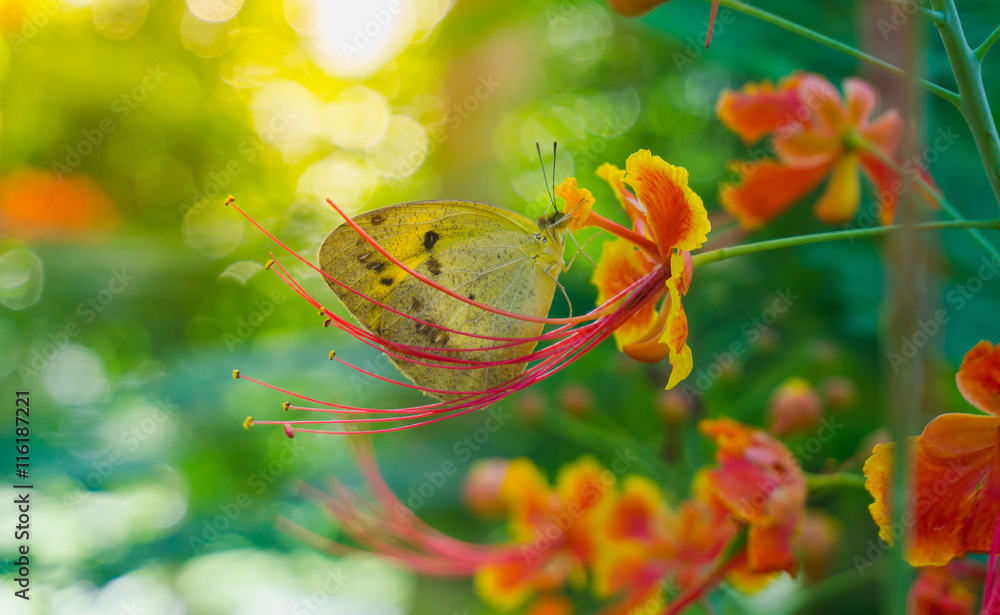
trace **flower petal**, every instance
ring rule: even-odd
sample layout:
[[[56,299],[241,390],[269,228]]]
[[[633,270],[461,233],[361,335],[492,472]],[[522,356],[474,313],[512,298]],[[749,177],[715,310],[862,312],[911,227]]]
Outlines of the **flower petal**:
[[[958,388],[967,401],[982,411],[1000,417],[1000,346],[994,346],[990,341],[982,340],[966,354],[956,377]]]
[[[890,167],[881,160],[869,154],[859,154],[861,169],[873,184],[877,192],[876,197],[879,219],[882,224],[887,225],[893,222],[898,202],[899,196],[904,191],[904,185],[898,174]]]
[[[847,119],[852,126],[863,128],[867,126],[869,118],[877,103],[878,95],[874,88],[867,82],[859,78],[849,77],[843,81],[843,87],[847,108]]]
[[[606,241],[591,280],[598,290],[598,305],[602,305],[650,272],[657,266],[645,253],[637,249],[629,242],[625,240]],[[650,300],[615,331],[614,336],[620,350],[629,344],[646,339],[653,331],[657,319],[656,300]]]
[[[646,209],[624,184],[625,171],[609,163],[605,163],[597,169],[596,174],[602,179],[608,182],[619,203],[626,212],[632,222],[634,230],[641,235],[645,236],[649,235],[648,225],[646,221]]]
[[[915,479],[912,489],[912,507],[903,518],[909,529],[905,558],[913,566],[941,565],[970,551],[988,553],[1000,506],[1000,485],[996,474],[1000,418],[953,413],[942,415],[933,420],[913,442],[911,465]],[[876,446],[864,467],[866,487],[875,500],[869,508],[880,529],[880,537],[891,544],[897,532],[890,505],[893,495],[894,444]]]
[[[721,205],[739,220],[741,226],[747,229],[757,229],[778,215],[817,186],[827,174],[830,166],[822,165],[811,169],[791,168],[771,160],[766,160],[759,163],[744,162],[738,170],[741,176],[739,185],[725,184],[721,186],[719,196]]]
[[[780,81],[777,86],[767,81],[746,83],[739,91],[724,90],[717,101],[716,112],[719,119],[728,129],[735,133],[748,145],[755,143],[767,134],[775,131],[784,123],[794,122],[797,114],[802,108],[798,93],[798,87],[803,75],[795,74]]]
[[[652,156],[649,150],[639,150],[628,158],[626,165],[626,181],[634,190],[639,200],[645,207],[652,237],[664,258],[675,248],[685,251],[696,249],[703,244],[711,228],[706,210],[700,197],[688,187],[688,173],[686,169],[671,165],[658,156]]]
[[[532,538],[534,530],[537,524],[546,520],[551,509],[553,494],[549,484],[533,462],[525,458],[519,458],[511,461],[508,468],[506,477],[501,488],[500,496],[509,510],[509,518],[510,530],[515,542],[529,542]]]
[[[810,126],[805,130],[815,130],[825,134],[840,133],[849,126],[847,117],[840,94],[835,86],[824,77],[820,75],[810,73],[803,76],[798,85],[798,95],[805,107],[811,112],[807,121]]]
[[[570,216],[569,231],[577,232],[586,227],[586,223],[596,199],[589,190],[578,188],[576,177],[569,177],[556,187],[555,194],[566,202],[566,207],[563,212],[566,215]]]
[[[835,165],[830,179],[826,188],[815,206],[815,214],[821,220],[829,224],[835,224],[847,222],[854,216],[858,209],[860,202],[860,179],[858,171],[859,157],[852,153],[840,159]]]
[[[659,341],[669,346],[669,359],[672,369],[666,389],[671,389],[688,376],[693,368],[693,362],[691,350],[687,344],[688,328],[688,322],[681,300],[682,286],[685,286],[685,262],[682,254],[676,253],[671,256],[671,276],[666,283],[669,294],[669,302],[666,328]]]

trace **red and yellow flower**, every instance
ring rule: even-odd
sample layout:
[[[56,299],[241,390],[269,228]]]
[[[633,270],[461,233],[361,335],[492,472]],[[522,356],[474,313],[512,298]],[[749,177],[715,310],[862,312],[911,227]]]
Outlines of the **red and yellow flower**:
[[[932,420],[920,435],[910,440],[911,502],[904,516],[904,523],[913,522],[905,546],[905,557],[913,566],[940,566],[969,552],[987,553],[995,550],[994,535],[1000,510],[1000,347],[982,340],[966,354],[956,377],[958,389],[968,402],[986,414],[945,413]],[[879,527],[882,540],[893,543],[892,488],[895,444],[877,444],[864,467],[867,488],[874,498],[869,510]]]
[[[857,77],[844,80],[843,98],[834,85],[818,74],[796,73],[774,85],[769,82],[749,83],[738,91],[726,90],[719,97],[716,110],[720,121],[750,146],[768,135],[775,157],[733,164],[738,176],[736,183],[723,185],[719,192],[722,205],[747,229],[759,228],[828,179],[826,186],[815,206],[816,217],[828,224],[843,223],[853,218],[859,207],[861,196],[859,171],[868,177],[878,191],[879,216],[884,224],[892,221],[902,185],[899,175],[882,159],[895,157],[904,133],[904,123],[896,110],[891,109],[874,116],[878,95],[871,85]]]
[[[569,583],[577,587],[585,585],[587,568],[592,564],[595,555],[594,524],[596,514],[616,485],[614,475],[591,458],[584,458],[561,469],[553,488],[549,485],[536,466],[528,459],[516,459],[510,463],[500,495],[507,508],[509,533],[518,549],[518,557],[484,565],[476,572],[476,585],[481,597],[502,609],[512,609],[522,604],[537,592],[558,589]]]
[[[591,226],[606,230],[621,238],[606,242],[592,279],[598,290],[598,304],[603,305],[613,301],[660,267],[670,272],[663,290],[649,298],[630,318],[615,329],[615,339],[620,349],[634,359],[645,362],[657,362],[669,357],[673,369],[666,388],[672,388],[690,373],[693,366],[691,349],[687,344],[688,324],[681,297],[687,293],[692,277],[691,251],[702,246],[711,228],[703,202],[688,185],[688,174],[685,169],[669,164],[646,149],[629,156],[624,170],[607,163],[596,171],[610,186],[631,221],[630,232],[592,211],[594,199],[590,191],[578,188],[574,177],[558,186],[557,192],[567,203],[567,212],[574,216],[571,231]],[[662,308],[655,307],[662,297],[666,297]]]

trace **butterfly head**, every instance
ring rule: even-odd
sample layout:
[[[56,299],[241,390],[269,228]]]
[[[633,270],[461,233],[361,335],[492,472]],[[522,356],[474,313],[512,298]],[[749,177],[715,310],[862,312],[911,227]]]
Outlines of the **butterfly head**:
[[[536,221],[540,229],[539,238],[549,251],[560,256],[560,260],[563,252],[565,235],[569,224],[570,218],[565,213],[557,210],[550,214],[539,217]]]

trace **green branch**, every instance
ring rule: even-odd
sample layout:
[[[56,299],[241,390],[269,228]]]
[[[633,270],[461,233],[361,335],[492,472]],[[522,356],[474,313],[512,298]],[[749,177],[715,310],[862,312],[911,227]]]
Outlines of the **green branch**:
[[[978,221],[954,220],[952,221],[939,221],[910,225],[881,226],[877,227],[820,233],[782,238],[734,246],[697,254],[692,256],[693,266],[697,267],[739,256],[823,242],[861,239],[882,236],[903,230],[918,231],[983,228],[1000,230],[1000,220],[984,220]]]
[[[856,489],[865,487],[866,479],[864,475],[841,472],[836,473],[818,474],[805,473],[805,478],[807,490],[811,493],[816,491],[845,488]]]
[[[960,97],[961,109],[968,123],[989,178],[996,200],[1000,205],[1000,141],[985,90],[978,51],[974,51],[969,47],[954,0],[932,0],[932,4],[935,9],[944,13],[946,19],[937,25],[941,38],[954,73]],[[1000,36],[995,31],[990,39]]]
[[[954,205],[934,186],[929,183],[919,172],[911,173],[906,171],[891,157],[875,146],[864,144],[866,152],[876,157],[893,170],[901,177],[909,181],[914,182],[945,212],[956,221],[967,221]],[[986,239],[984,235],[977,228],[967,227],[967,231],[974,240],[981,245],[988,254],[1000,263],[1000,250]]]
[[[998,26],[982,44],[973,51],[977,61],[981,63],[990,49],[997,40],[1000,39],[1000,26]]]
[[[906,76],[905,71],[895,65],[834,39],[769,12],[750,5],[738,0],[720,0],[719,4],[738,12],[749,15],[787,30],[809,39],[850,55],[858,59],[871,64],[899,76]],[[962,105],[958,94],[924,79],[920,79],[916,81],[926,90],[957,106]]]

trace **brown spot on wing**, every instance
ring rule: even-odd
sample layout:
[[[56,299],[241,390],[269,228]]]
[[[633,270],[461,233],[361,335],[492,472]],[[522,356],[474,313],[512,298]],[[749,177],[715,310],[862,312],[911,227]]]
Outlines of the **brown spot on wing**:
[[[422,310],[423,306],[422,302],[417,298],[412,298],[411,308],[415,314]]]
[[[424,236],[423,243],[425,250],[430,251],[436,243],[440,238],[440,235],[436,232],[432,230],[428,230]]]
[[[378,226],[384,223],[386,217],[382,214],[375,214],[369,217],[370,223],[374,226]]]
[[[431,274],[436,276],[440,274],[442,270],[441,265],[433,256],[432,258],[428,259],[427,264],[429,270]]]
[[[388,286],[392,286],[394,282],[394,278],[390,277],[384,277],[380,279],[380,283],[383,285]]]
[[[375,272],[378,273],[382,272],[385,268],[387,263],[383,261],[376,260],[369,263],[365,263],[366,268]],[[363,260],[362,258],[358,260]]]

